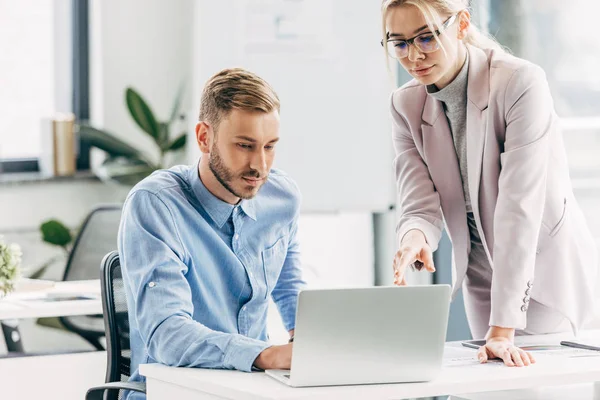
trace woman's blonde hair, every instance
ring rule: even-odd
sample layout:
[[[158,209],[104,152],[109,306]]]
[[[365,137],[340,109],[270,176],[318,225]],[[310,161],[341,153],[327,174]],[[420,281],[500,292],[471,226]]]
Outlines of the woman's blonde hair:
[[[433,32],[442,25],[444,16],[450,16],[470,7],[470,0],[383,0],[382,5],[382,20],[384,47],[387,54],[387,39],[386,18],[389,10],[402,6],[409,5],[415,6],[422,13],[431,32]],[[498,43],[492,36],[481,31],[471,22],[468,33],[464,40],[466,43],[482,49],[493,49],[499,51],[507,51],[507,49]]]

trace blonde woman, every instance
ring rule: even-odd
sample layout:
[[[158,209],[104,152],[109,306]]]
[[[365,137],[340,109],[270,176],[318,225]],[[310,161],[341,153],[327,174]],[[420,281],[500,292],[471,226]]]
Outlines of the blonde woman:
[[[532,356],[514,345],[514,334],[540,334],[575,330],[587,321],[592,312],[597,271],[597,255],[592,237],[572,191],[561,133],[544,73],[539,67],[505,52],[496,42],[480,33],[471,22],[467,0],[388,0],[383,2],[384,47],[415,79],[395,91],[392,97],[393,140],[400,215],[397,227],[399,246],[394,262],[396,284],[405,284],[405,270],[410,265],[421,266],[431,272],[435,271],[431,254],[437,247],[444,224],[452,241],[454,291],[463,286],[467,317],[473,338],[486,338],[486,344],[479,349],[478,357],[481,362],[497,356],[510,366],[525,366],[535,361]]]

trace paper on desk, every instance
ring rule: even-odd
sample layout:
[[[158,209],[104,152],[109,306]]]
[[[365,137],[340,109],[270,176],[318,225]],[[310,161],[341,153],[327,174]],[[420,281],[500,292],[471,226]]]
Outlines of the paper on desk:
[[[463,347],[446,346],[444,350],[443,366],[446,367],[485,366],[492,365],[501,364],[501,362],[494,360],[490,360],[487,364],[482,364],[478,361],[477,356],[477,350]]]
[[[566,347],[559,345],[531,345],[523,347],[533,355],[538,363],[546,360],[551,359],[555,362],[556,358],[600,357],[600,352],[596,351]],[[446,346],[444,354],[443,366],[446,367],[494,367],[503,366],[503,362],[498,359],[493,359],[484,364],[480,363],[477,358],[477,351],[474,349]]]

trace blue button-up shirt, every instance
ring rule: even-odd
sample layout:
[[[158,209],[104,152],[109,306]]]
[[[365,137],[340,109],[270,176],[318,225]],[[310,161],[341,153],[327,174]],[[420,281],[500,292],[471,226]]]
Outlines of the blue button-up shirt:
[[[132,358],[131,363],[131,381],[144,381],[137,368],[143,363],[157,363],[176,366],[236,369],[249,372],[256,357],[268,346],[267,321],[268,298],[272,297],[279,310],[286,330],[294,329],[298,292],[305,286],[301,276],[297,229],[300,195],[297,185],[283,172],[273,169],[264,185],[252,200],[243,200],[235,206],[222,201],[210,193],[200,180],[197,165],[181,166],[156,172],[135,186],[126,199],[119,234],[118,244],[129,313]],[[129,399],[145,398],[135,393],[130,393]]]

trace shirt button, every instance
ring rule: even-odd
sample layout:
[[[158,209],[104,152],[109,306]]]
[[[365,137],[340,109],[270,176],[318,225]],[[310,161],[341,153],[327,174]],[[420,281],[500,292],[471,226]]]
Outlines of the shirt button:
[[[151,282],[147,285],[151,288],[152,288],[156,286],[156,283],[155,282]]]
[[[239,234],[235,234],[234,239],[235,240],[237,241],[239,238]]]
[[[523,305],[521,308],[522,313],[523,312],[526,312],[528,309],[527,305]]]

